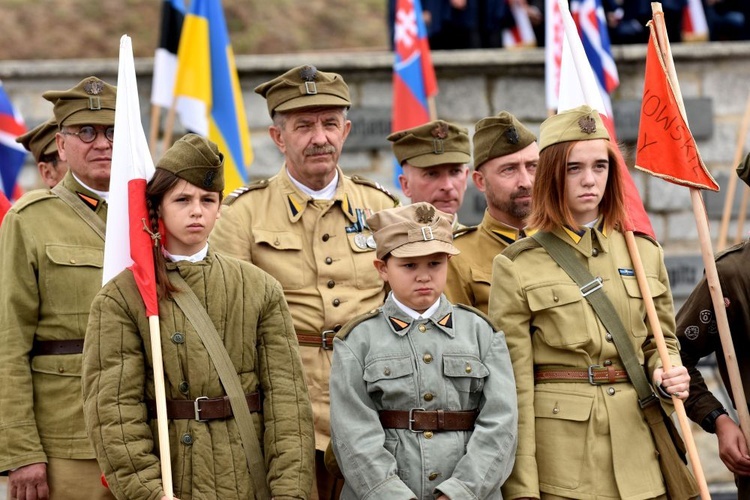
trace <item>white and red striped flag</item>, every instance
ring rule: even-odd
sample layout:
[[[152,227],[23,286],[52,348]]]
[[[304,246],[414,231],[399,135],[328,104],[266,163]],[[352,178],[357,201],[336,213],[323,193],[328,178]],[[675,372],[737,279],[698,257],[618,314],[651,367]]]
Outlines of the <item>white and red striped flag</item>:
[[[502,43],[504,48],[528,48],[537,46],[536,37],[526,9],[526,5],[522,5],[518,0],[508,0],[508,5],[514,21],[514,26],[502,30]]]
[[[547,109],[552,113],[556,112],[558,105],[558,99],[560,88],[560,80],[561,62],[563,49],[564,29],[560,9],[557,0],[545,0],[545,88]]]
[[[682,36],[683,41],[689,42],[698,41],[707,41],[709,38],[709,30],[705,13],[701,0],[689,0],[683,11]]]

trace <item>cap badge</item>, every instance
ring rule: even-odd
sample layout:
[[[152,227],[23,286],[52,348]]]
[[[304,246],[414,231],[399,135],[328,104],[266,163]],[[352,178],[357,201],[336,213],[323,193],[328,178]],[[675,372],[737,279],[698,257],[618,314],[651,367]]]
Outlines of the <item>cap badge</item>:
[[[96,95],[100,94],[104,87],[104,83],[99,80],[92,80],[85,81],[83,87],[86,93],[90,95]]]
[[[505,133],[508,142],[514,145],[519,143],[520,139],[520,138],[519,134],[517,130],[514,126],[510,126]]]
[[[209,170],[205,175],[203,182],[204,187],[208,188],[212,186],[215,178],[216,172],[213,170]]]
[[[424,206],[420,206],[416,208],[415,214],[417,222],[423,224],[428,224],[432,222],[434,218],[435,214],[435,208],[431,206],[429,207]]]
[[[433,152],[436,154],[441,154],[445,152],[444,145],[444,139],[446,139],[448,135],[448,126],[445,122],[440,122],[431,130],[431,134],[433,137]]]
[[[306,94],[310,95],[314,95],[318,93],[315,81],[317,77],[317,70],[314,66],[306,65],[301,68],[299,72],[300,78],[304,81],[305,89]]]
[[[591,134],[596,132],[596,122],[594,118],[590,116],[585,116],[578,119],[578,124],[582,132],[587,134]]]

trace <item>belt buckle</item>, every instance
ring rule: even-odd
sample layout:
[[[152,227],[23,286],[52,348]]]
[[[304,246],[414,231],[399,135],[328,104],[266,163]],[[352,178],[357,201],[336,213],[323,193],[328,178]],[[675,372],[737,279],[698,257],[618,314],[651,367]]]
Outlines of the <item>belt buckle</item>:
[[[593,370],[597,368],[602,368],[601,365],[590,365],[588,368],[588,380],[591,385],[599,385],[597,381],[596,382],[594,378],[594,374]]]
[[[324,330],[321,334],[321,341],[322,349],[327,350],[332,350],[333,346],[328,344],[328,335],[335,335],[336,332],[333,330]]]
[[[588,283],[580,287],[581,292],[583,297],[587,297],[590,294],[600,289],[603,285],[603,281],[601,277],[596,277],[595,279]]]
[[[202,396],[197,398],[196,398],[193,403],[194,403],[194,417],[195,421],[200,422],[204,422],[208,421],[200,418],[200,411],[201,413],[200,405],[200,401],[202,400],[206,400],[210,399],[206,396]]]
[[[409,417],[409,423],[408,430],[414,433],[420,433],[424,432],[420,430],[414,430],[413,425],[415,421],[414,416],[415,415],[413,415],[415,411],[423,411],[426,409],[422,408],[413,408],[409,410],[408,419]]]

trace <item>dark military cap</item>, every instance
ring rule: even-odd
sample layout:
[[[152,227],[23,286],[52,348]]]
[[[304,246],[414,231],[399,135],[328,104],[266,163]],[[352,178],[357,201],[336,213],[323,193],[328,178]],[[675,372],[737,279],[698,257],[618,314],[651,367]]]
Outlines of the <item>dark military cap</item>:
[[[319,71],[314,66],[306,65],[294,68],[275,78],[256,87],[254,91],[266,99],[269,113],[272,117],[275,112],[284,112],[302,108],[323,106],[346,107],[351,106],[348,86],[339,74]]]
[[[43,94],[44,98],[53,103],[54,107],[53,111],[59,127],[75,125],[113,125],[115,117],[116,87],[105,82],[96,77],[92,76],[86,78],[70,89],[63,91],[48,91]]]
[[[586,104],[566,111],[561,112],[548,118],[540,126],[540,151],[551,145],[563,142],[600,139],[610,140],[608,132],[604,125],[598,112]]]
[[[471,161],[470,143],[467,129],[463,127],[441,120],[436,120],[417,127],[393,133],[386,138],[393,143],[393,151],[400,164],[407,162],[413,166],[422,168],[446,164],[465,164]]]
[[[486,161],[518,152],[536,141],[536,136],[510,113],[502,110],[498,115],[481,119],[475,126],[475,133],[473,137],[473,146],[474,168],[478,168]]]
[[[49,155],[57,152],[56,137],[58,129],[57,123],[54,118],[41,124],[24,134],[16,138],[16,142],[21,143],[26,149],[32,153],[38,163],[43,155]]]
[[[194,185],[207,191],[220,192],[224,190],[224,156],[219,150],[217,145],[211,141],[197,134],[189,133],[178,140],[168,149],[157,163],[156,168],[168,171]]]
[[[749,186],[750,186],[750,152],[744,159],[737,167],[736,172],[739,178]]]

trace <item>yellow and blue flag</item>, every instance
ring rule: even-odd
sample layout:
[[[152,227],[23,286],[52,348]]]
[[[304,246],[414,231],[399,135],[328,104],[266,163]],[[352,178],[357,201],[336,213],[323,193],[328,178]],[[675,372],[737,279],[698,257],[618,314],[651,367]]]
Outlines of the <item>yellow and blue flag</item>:
[[[247,121],[233,53],[220,0],[192,0],[189,14],[185,17],[178,50],[178,62],[174,94],[178,102],[177,110],[183,125],[189,130],[204,136],[216,143],[225,156],[225,188],[230,191],[248,182],[248,170],[253,158]]]

